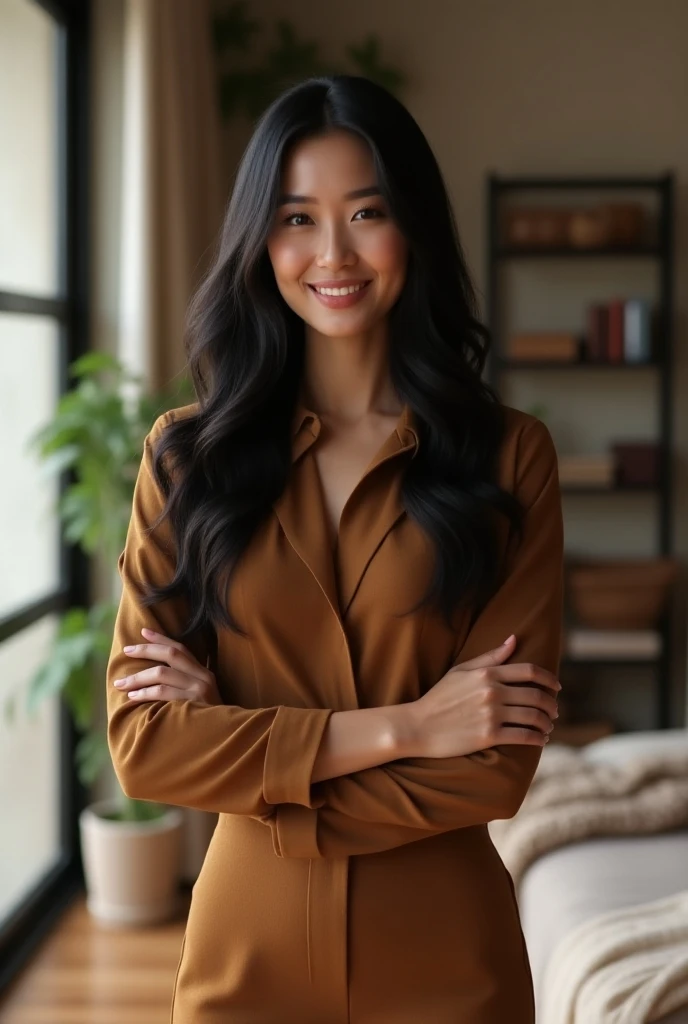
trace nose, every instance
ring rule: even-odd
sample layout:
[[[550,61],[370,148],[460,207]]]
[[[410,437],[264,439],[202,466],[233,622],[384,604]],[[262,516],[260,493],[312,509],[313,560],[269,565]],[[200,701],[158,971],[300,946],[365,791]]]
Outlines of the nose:
[[[355,261],[355,256],[351,250],[346,230],[335,224],[330,229],[325,228],[321,235],[320,250],[315,264],[320,268],[334,270],[340,267],[352,265]]]

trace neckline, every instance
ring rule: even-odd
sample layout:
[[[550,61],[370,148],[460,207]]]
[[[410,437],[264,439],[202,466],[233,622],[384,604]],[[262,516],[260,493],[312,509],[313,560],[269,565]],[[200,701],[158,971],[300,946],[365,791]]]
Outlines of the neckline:
[[[405,434],[410,434],[417,449],[419,440],[416,416],[409,403],[405,402],[399,415],[394,428],[402,444],[406,443]],[[319,429],[321,422],[320,415],[298,399],[292,419],[292,438],[298,434],[306,421],[317,422]]]

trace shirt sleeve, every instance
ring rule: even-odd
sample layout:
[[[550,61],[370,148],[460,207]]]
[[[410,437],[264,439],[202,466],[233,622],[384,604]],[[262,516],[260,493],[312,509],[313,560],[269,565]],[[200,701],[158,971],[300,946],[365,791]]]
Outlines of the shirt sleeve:
[[[281,857],[333,857],[379,852],[450,830],[514,816],[521,804],[535,773],[543,749],[539,745],[503,744],[465,755],[439,759],[407,758],[312,784],[312,806],[281,805],[265,820],[272,830],[274,852]],[[514,491],[526,508],[521,543],[507,548],[506,570],[500,586],[455,649],[453,664],[467,661],[501,644],[510,633],[516,634],[517,646],[510,662],[533,662],[558,676],[561,656],[563,604],[563,524],[556,451],[547,427],[534,417],[520,432]]]
[[[167,518],[153,528],[165,501],[152,473],[152,446],[170,414],[159,416],[146,438],[134,492],[132,510],[125,545],[117,563],[123,586],[106,673],[107,697],[107,740],[116,776],[127,797],[207,810],[260,817],[271,813],[276,805],[286,801],[291,806],[311,806],[311,776],[317,751],[332,710],[283,706],[253,709],[230,705],[208,706],[199,701],[184,700],[136,702],[113,685],[114,680],[161,663],[124,654],[123,646],[146,642],[140,631],[144,626],[176,639],[185,628],[189,613],[188,602],[175,598],[145,608],[140,601],[144,583],[162,585],[172,579],[175,561],[173,534]],[[200,635],[183,641],[201,663],[206,664],[207,652]]]

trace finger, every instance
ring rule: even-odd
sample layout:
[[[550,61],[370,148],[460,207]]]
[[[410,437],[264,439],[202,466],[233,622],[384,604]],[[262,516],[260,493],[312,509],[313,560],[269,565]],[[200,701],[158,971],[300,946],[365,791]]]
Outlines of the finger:
[[[453,665],[452,667],[459,668],[463,670],[482,667],[499,664],[502,660],[510,655],[513,649],[515,640],[515,636],[511,635],[503,644],[470,660]]]
[[[173,647],[183,653],[193,661],[198,661],[187,646],[179,641],[146,627],[142,627],[141,632],[148,642],[161,643],[168,646]]]
[[[536,729],[543,735],[547,735],[553,730],[553,724],[550,718],[544,711],[529,706],[527,707],[507,707],[502,710],[502,725],[529,727]]]
[[[133,674],[113,681],[116,688],[126,692],[139,687],[162,684],[175,687],[182,690],[188,691],[190,687],[195,686],[198,681],[186,674],[173,669],[166,665],[156,665]]]
[[[197,679],[204,681],[208,679],[208,672],[184,646],[175,641],[161,643],[147,643],[127,646],[122,650],[129,658],[140,658],[162,662]]]
[[[530,681],[556,694],[561,691],[561,684],[554,674],[542,667],[531,663],[512,663],[514,664],[496,666],[494,674],[498,680],[506,683],[524,681]]]
[[[166,684],[157,684],[137,689],[128,691],[128,698],[137,702],[142,702],[156,700],[180,700],[201,699],[197,697],[190,697],[188,691],[183,690]]]
[[[514,744],[544,747],[550,737],[544,735],[539,730],[507,725],[497,731],[497,738],[493,746],[508,744]]]
[[[548,714],[552,720],[559,716],[557,700],[551,693],[539,687],[521,687],[511,684],[504,684],[504,690],[501,697],[501,703],[505,706],[524,706],[536,707]]]

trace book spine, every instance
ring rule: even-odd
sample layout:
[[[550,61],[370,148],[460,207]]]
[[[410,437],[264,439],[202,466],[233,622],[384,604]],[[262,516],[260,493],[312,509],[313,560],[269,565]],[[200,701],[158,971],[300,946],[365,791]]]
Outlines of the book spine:
[[[624,359],[624,331],[623,310],[624,304],[623,300],[617,299],[608,302],[608,358],[611,363],[621,363]]]
[[[624,306],[624,357],[626,362],[642,362],[641,335],[641,322],[640,305],[638,299],[628,299]]]
[[[598,362],[602,360],[602,345],[601,332],[600,309],[599,304],[592,303],[587,306],[587,327],[584,344],[584,350],[587,361]]]
[[[603,362],[609,362],[609,307],[605,304],[600,304],[598,308],[599,310],[599,318],[600,324],[599,328],[600,344],[600,360]]]
[[[640,356],[642,361],[647,362],[651,361],[653,357],[652,346],[652,325],[651,310],[649,301],[645,299],[639,299],[640,339]]]
[[[624,350],[626,360],[630,362],[648,362],[652,359],[651,346],[651,326],[650,305],[648,300],[643,298],[633,298],[626,301],[624,312]]]

